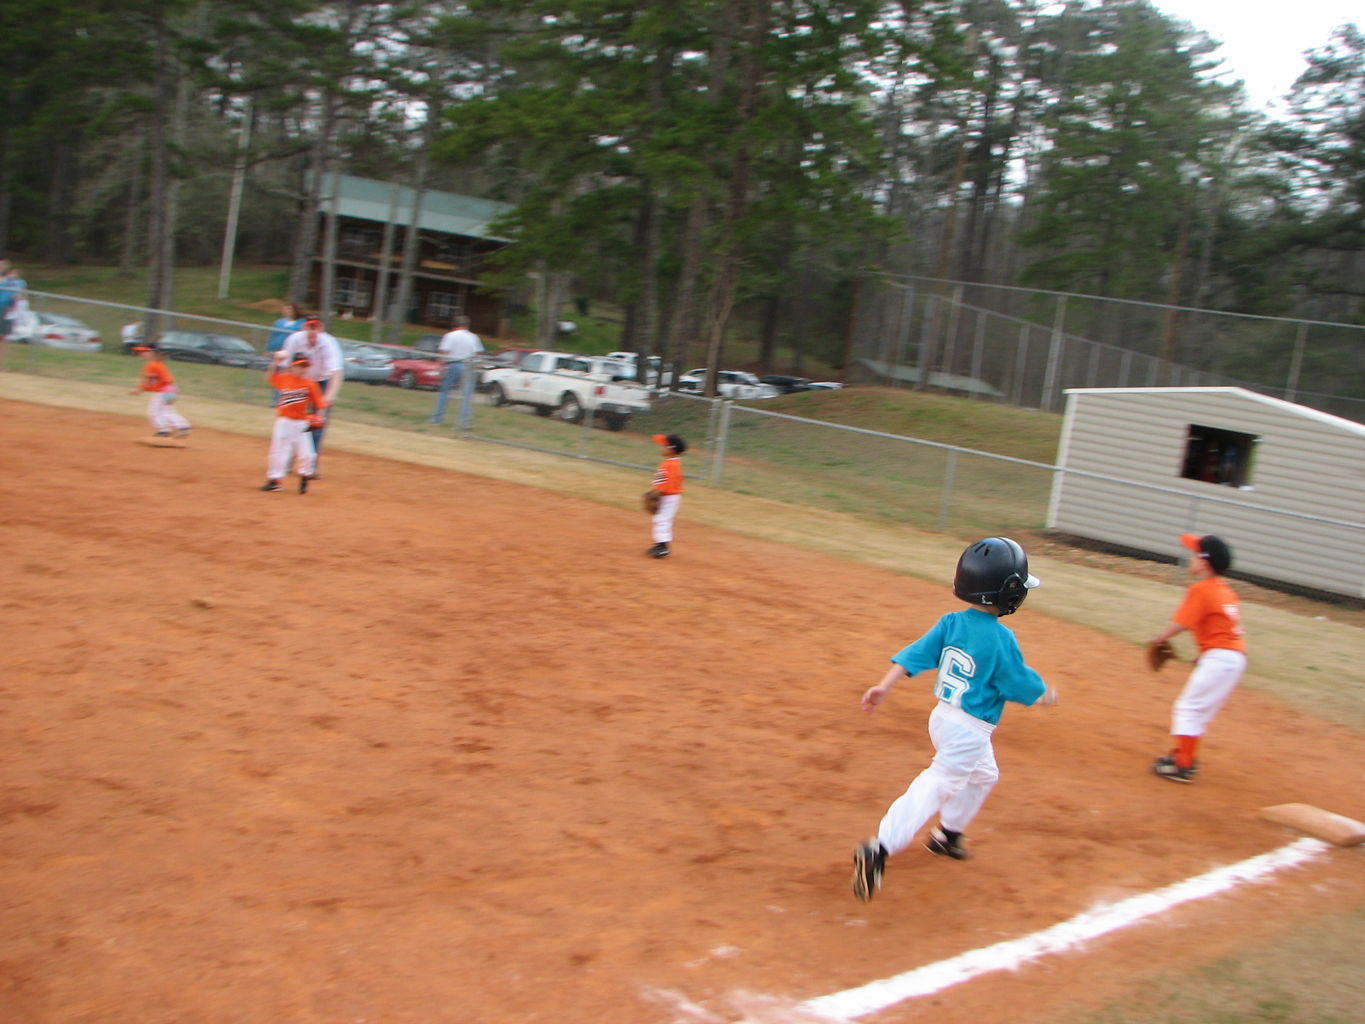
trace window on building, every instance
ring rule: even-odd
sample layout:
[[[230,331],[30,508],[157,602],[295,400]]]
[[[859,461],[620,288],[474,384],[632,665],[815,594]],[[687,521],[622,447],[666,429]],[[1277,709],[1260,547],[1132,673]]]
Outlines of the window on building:
[[[463,263],[469,258],[469,243],[462,241],[448,238],[439,240],[436,247],[436,259],[441,262],[458,265]]]
[[[363,279],[340,277],[334,281],[334,302],[338,307],[361,308],[369,306],[371,295],[371,282]]]
[[[367,250],[379,248],[380,240],[380,232],[377,228],[350,223],[346,223],[342,228],[340,240],[341,246],[349,250]]]
[[[1191,424],[1188,428],[1184,459],[1180,475],[1185,478],[1216,484],[1237,487],[1249,486],[1252,482],[1252,464],[1255,446],[1260,440],[1256,435],[1201,425]]]
[[[436,322],[447,321],[459,312],[458,295],[451,293],[433,292],[428,295],[427,302],[427,315],[430,322]]]

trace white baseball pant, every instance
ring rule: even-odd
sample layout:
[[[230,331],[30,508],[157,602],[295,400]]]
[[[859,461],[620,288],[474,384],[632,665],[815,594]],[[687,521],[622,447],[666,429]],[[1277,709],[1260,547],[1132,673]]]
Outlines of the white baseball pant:
[[[936,751],[932,763],[918,775],[903,795],[890,806],[878,828],[878,839],[889,854],[896,854],[909,846],[921,828],[937,813],[943,828],[962,833],[977,814],[999,777],[992,742],[994,726],[940,701],[929,716],[929,734]]]
[[[1201,736],[1238,684],[1247,664],[1246,655],[1242,652],[1229,649],[1212,648],[1203,652],[1197,660],[1182,691],[1173,706],[1171,734],[1175,736]]]
[[[288,471],[291,458],[295,461],[295,470],[302,476],[311,476],[315,470],[316,455],[311,434],[306,420],[277,415],[274,425],[268,459],[267,478],[274,480],[282,479]]]
[[[652,519],[652,539],[657,543],[670,543],[673,538],[673,525],[681,500],[681,494],[660,495],[658,508]]]
[[[188,421],[172,407],[178,395],[177,389],[171,388],[157,392],[150,392],[147,407],[147,416],[155,431],[168,431],[174,429],[187,429],[191,426]]]

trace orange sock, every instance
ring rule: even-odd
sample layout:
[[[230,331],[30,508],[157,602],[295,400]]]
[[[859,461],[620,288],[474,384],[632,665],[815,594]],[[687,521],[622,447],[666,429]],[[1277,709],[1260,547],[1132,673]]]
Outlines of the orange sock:
[[[1177,745],[1174,754],[1175,762],[1181,769],[1187,769],[1193,766],[1200,737],[1194,736],[1175,736]]]

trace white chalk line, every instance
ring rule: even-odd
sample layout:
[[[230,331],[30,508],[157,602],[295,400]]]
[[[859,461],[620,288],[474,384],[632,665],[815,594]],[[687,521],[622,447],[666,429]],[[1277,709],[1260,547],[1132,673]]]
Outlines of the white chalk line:
[[[1042,956],[1064,951],[1184,903],[1211,896],[1245,883],[1261,881],[1282,869],[1306,863],[1330,849],[1328,843],[1304,837],[1281,848],[1114,904],[1097,907],[1037,933],[972,951],[892,977],[796,1004],[794,1011],[835,1021],[846,1021],[879,1012],[905,1000],[928,995],[988,973],[1015,969]]]

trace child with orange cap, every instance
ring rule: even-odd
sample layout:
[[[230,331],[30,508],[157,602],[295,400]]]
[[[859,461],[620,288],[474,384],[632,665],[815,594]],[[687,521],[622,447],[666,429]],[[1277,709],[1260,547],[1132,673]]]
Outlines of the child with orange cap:
[[[680,504],[683,487],[683,473],[680,457],[687,449],[686,441],[677,434],[654,434],[651,439],[660,446],[663,458],[654,475],[650,493],[658,497],[657,507],[651,519],[652,537],[655,543],[646,553],[649,557],[662,558],[670,555],[670,545],[673,538],[673,525]]]
[[[139,391],[148,393],[147,416],[157,437],[169,437],[173,429],[178,439],[187,437],[192,425],[172,407],[179,394],[174,377],[159,356],[156,348],[151,346],[135,346],[132,350],[142,360],[143,364],[138,386],[131,393],[136,395]]]
[[[321,415],[327,404],[318,383],[307,376],[310,363],[308,355],[296,354],[286,370],[272,374],[269,381],[277,391],[276,415],[268,458],[268,479],[260,489],[264,491],[277,491],[292,458],[299,477],[298,492],[305,495],[315,469],[316,459],[312,430],[321,420]]]
[[[1165,642],[1184,630],[1191,631],[1200,653],[1184,687],[1173,707],[1171,732],[1174,745],[1169,754],[1156,759],[1151,770],[1160,777],[1174,782],[1191,783],[1198,771],[1197,750],[1201,736],[1238,684],[1247,664],[1238,598],[1223,577],[1231,564],[1232,553],[1225,541],[1214,535],[1183,534],[1179,541],[1189,551],[1188,572],[1194,579],[1168,627],[1150,642],[1156,644]]]

